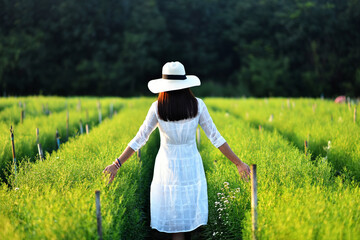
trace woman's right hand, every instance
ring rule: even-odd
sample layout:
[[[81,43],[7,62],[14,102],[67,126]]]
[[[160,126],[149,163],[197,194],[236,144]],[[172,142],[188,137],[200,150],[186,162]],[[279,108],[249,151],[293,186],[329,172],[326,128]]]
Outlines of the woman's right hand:
[[[243,180],[247,181],[248,182],[250,178],[250,172],[251,172],[249,167],[246,163],[242,162],[241,164],[237,165],[238,171]]]
[[[103,172],[105,175],[110,174],[109,179],[109,183],[107,184],[111,184],[111,183],[114,179],[116,175],[118,170],[116,166],[114,165],[116,164],[110,164],[112,165],[108,165],[103,171]]]

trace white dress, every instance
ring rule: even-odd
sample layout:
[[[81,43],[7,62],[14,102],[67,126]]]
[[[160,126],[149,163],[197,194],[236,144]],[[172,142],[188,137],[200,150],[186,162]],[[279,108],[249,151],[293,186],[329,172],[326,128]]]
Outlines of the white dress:
[[[202,160],[197,148],[196,141],[196,129],[199,124],[214,146],[218,147],[225,143],[225,139],[219,133],[209,114],[205,104],[201,99],[197,98],[198,102],[198,114],[193,118],[177,121],[164,121],[159,118],[157,110],[157,100],[152,104],[144,121],[137,134],[128,145],[135,151],[142,147],[148,139],[152,131],[157,127],[159,127],[161,143],[160,148],[156,157],[153,176],[150,193],[150,199],[151,227],[161,232],[171,233],[192,231],[201,225],[207,224],[208,218],[208,205],[207,184],[204,170]]]

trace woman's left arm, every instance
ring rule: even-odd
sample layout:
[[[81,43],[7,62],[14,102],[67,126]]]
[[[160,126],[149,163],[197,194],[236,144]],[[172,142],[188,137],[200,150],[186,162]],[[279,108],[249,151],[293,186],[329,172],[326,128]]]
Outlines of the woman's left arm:
[[[224,144],[223,144],[219,147],[218,148],[227,158],[237,166],[238,170],[239,173],[244,180],[249,181],[251,171],[248,165],[240,160],[240,158],[234,153],[226,141]]]

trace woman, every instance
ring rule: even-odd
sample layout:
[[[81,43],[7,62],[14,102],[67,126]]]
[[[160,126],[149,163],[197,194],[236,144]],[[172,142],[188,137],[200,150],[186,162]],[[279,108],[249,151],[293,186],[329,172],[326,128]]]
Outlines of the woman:
[[[184,66],[179,62],[168,62],[163,66],[161,79],[152,80],[147,84],[152,93],[159,93],[158,99],[151,106],[144,122],[135,136],[121,155],[113,164],[106,167],[103,172],[110,172],[110,184],[121,165],[136,151],[144,145],[155,128],[159,126],[161,141],[161,145],[156,157],[150,197],[151,227],[161,232],[172,233],[173,239],[184,239],[184,232],[192,231],[201,225],[206,225],[208,218],[208,206],[207,185],[202,160],[197,148],[195,139],[197,126],[200,125],[212,143],[216,147],[230,160],[237,166],[239,173],[245,181],[249,181],[250,168],[236,156],[216,128],[203,101],[193,95],[189,87],[200,86],[200,79],[193,75],[185,75]]]

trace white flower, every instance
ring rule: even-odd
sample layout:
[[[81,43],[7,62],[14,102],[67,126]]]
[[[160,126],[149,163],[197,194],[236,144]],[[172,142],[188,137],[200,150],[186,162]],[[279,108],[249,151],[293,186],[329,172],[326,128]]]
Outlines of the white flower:
[[[329,151],[331,147],[331,141],[328,141],[328,145],[325,147],[324,148],[325,151]]]

